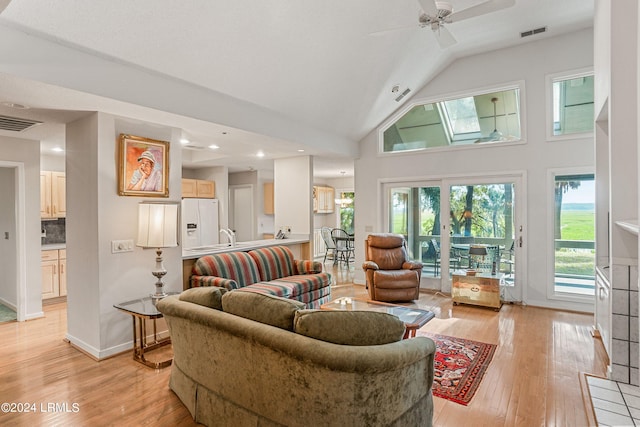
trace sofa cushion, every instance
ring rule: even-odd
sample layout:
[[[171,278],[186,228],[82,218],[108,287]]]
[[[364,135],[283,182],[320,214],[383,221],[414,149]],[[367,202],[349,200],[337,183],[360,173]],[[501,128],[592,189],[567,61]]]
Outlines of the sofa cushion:
[[[184,291],[180,294],[179,299],[185,301],[193,303],[218,310],[222,310],[222,295],[228,291],[224,288],[211,286],[209,287],[204,287],[192,288]]]
[[[295,269],[295,263],[294,256],[290,249],[284,246],[272,246],[258,249],[250,251],[249,254],[255,262],[259,271],[260,281],[269,281],[296,274]]]
[[[234,291],[225,293],[222,297],[222,307],[225,312],[283,329],[293,331],[293,321],[296,312],[305,307],[304,303],[294,300],[253,292],[247,292]]]
[[[247,286],[260,281],[259,271],[255,262],[251,256],[245,252],[231,252],[208,255],[199,258],[194,265],[191,272],[192,276],[216,276],[222,278],[229,279],[234,282],[227,282],[231,286],[242,287]]]
[[[395,316],[387,313],[368,311],[312,310],[300,310],[295,313],[294,326],[294,332],[323,341],[336,344],[360,346],[387,344],[393,342],[399,341],[403,338],[405,331],[405,324]]]
[[[325,273],[310,275],[300,275],[283,277],[279,279],[257,283],[248,288],[242,290],[258,292],[286,298],[295,299],[300,295],[330,286],[330,275]]]

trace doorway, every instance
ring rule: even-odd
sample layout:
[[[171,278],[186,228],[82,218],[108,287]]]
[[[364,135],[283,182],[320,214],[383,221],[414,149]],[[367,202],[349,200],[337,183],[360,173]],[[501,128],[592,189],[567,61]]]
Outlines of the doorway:
[[[253,201],[253,185],[237,185],[229,187],[229,204],[230,208],[229,217],[229,225],[236,235],[236,241],[250,241],[254,240],[254,225],[255,221]]]
[[[422,287],[436,290],[449,291],[451,287],[451,274],[479,267],[490,272],[494,261],[496,270],[504,278],[503,299],[510,301],[521,301],[523,284],[518,273],[524,268],[522,264],[523,208],[523,178],[519,175],[503,176],[470,177],[410,182],[387,183],[383,185],[387,229],[391,232],[403,234],[407,240],[409,257],[423,261]],[[471,246],[483,246],[489,253],[482,259],[473,259],[470,253]]]
[[[0,321],[7,320],[16,320],[21,321],[25,320],[26,306],[26,265],[25,240],[24,163],[0,161],[0,197],[3,201],[0,207],[0,270],[2,274],[0,281],[0,304],[4,307],[0,311]]]

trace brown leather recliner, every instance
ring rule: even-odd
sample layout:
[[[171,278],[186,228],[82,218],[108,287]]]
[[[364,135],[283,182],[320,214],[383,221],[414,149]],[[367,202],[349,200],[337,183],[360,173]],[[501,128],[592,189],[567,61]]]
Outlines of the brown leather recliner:
[[[370,234],[365,242],[365,261],[362,267],[365,271],[367,288],[371,299],[379,301],[411,301],[419,298],[419,290],[420,280],[423,263],[409,260],[407,253],[406,242],[403,235],[387,233]]]

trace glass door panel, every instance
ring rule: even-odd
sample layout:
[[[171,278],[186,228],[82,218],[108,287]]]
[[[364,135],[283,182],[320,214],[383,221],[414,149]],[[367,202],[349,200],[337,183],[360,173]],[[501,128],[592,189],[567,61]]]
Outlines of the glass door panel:
[[[562,175],[555,176],[554,230],[554,292],[558,293],[578,295],[595,295],[595,187],[593,174],[583,174],[581,175]]]
[[[515,277],[514,186],[512,182],[501,183],[460,185],[451,185],[450,190],[450,218],[449,271],[475,269],[484,273],[500,272],[505,274],[506,283],[514,283]]]
[[[415,187],[396,187],[390,189],[389,200],[389,230],[393,233],[403,234],[407,240],[409,257],[423,262],[423,272],[424,276],[439,277],[440,273],[440,253],[439,249],[440,235],[440,186],[421,187],[416,185]]]

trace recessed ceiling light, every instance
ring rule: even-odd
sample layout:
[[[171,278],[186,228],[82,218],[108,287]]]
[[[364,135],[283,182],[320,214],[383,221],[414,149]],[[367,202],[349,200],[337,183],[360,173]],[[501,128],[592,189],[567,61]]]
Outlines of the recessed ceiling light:
[[[214,144],[210,145],[209,144],[209,148],[213,150],[219,149],[220,147],[218,145]]]
[[[55,147],[51,149],[53,150],[51,151],[58,152],[64,152],[64,149],[60,147]]]
[[[183,138],[179,140],[182,145],[186,145],[190,143],[189,139]]]
[[[25,105],[8,101],[6,101],[1,103],[3,106],[16,109],[29,109],[30,107]]]
[[[265,155],[265,153],[261,150],[257,152],[256,156],[259,157],[264,157]]]
[[[229,133],[227,131],[223,131],[222,133],[223,135],[227,135]]]
[[[306,150],[302,149],[299,149],[296,151],[300,152],[304,152]]]

